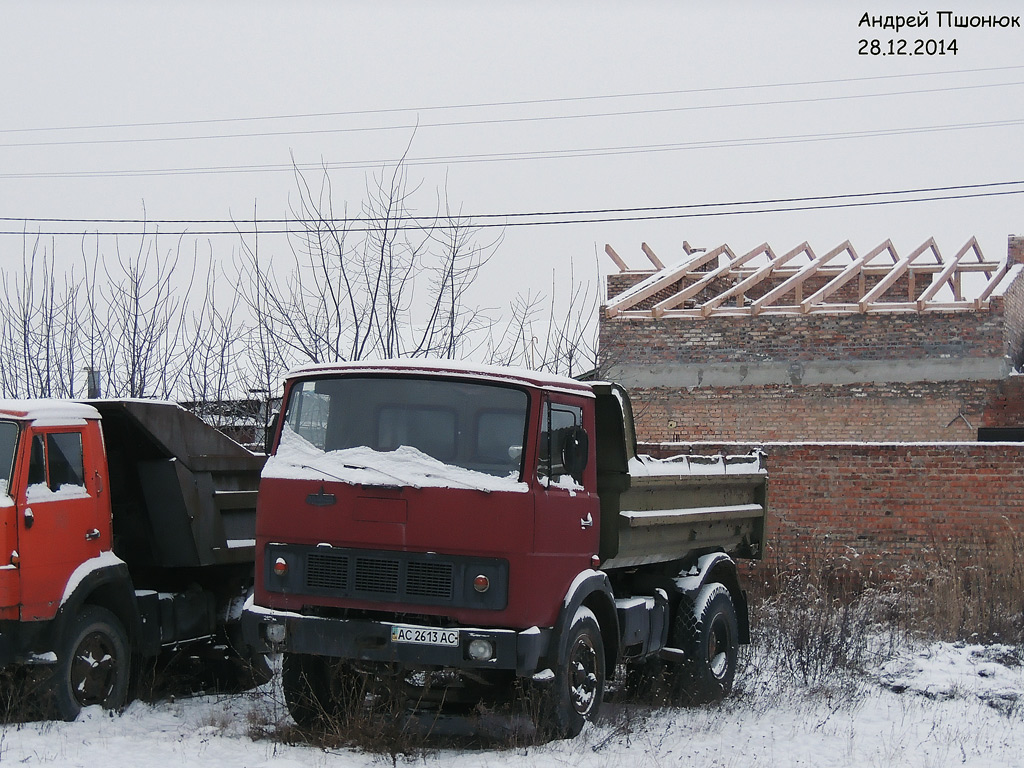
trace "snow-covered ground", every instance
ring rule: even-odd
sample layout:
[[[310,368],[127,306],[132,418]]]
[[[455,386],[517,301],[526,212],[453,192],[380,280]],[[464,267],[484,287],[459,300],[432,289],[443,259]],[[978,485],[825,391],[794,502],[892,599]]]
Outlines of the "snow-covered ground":
[[[890,659],[870,672],[818,692],[779,683],[769,675],[762,679],[745,677],[736,695],[719,707],[663,710],[651,713],[607,707],[607,721],[587,728],[578,739],[511,749],[436,749],[408,760],[410,764],[463,767],[500,766],[540,768],[678,766],[918,766],[928,768],[947,766],[1024,766],[1024,671],[1012,649],[936,644]],[[289,744],[252,735],[288,721],[272,683],[261,691],[229,696],[205,696],[151,704],[135,702],[119,717],[91,708],[74,723],[35,722],[0,728],[0,764],[20,765],[155,768],[232,766],[290,768],[373,766],[391,764],[391,757]]]

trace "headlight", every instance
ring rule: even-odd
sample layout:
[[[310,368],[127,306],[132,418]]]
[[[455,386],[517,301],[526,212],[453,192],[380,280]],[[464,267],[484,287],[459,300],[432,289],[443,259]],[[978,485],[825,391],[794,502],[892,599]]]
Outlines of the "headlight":
[[[475,661],[490,661],[494,656],[494,647],[492,641],[488,639],[476,638],[471,641],[468,646],[467,651],[469,658]]]

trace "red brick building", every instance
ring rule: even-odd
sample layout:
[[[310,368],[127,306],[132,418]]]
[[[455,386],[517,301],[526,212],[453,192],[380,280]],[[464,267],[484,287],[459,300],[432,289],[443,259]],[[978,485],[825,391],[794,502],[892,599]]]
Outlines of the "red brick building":
[[[766,246],[739,257],[724,245],[706,253],[694,253],[679,267],[640,271],[624,270],[608,278],[608,300],[601,317],[600,345],[605,375],[622,382],[634,393],[639,433],[647,440],[762,440],[953,441],[976,440],[981,427],[1024,426],[1024,378],[1014,374],[1024,354],[1024,281],[1019,264],[1024,258],[1024,238],[1011,237],[1009,259],[987,262],[972,239],[953,259],[943,259],[932,241],[902,258],[888,243],[860,257],[848,243],[820,257],[806,246],[779,257]]]
[[[621,272],[610,276],[600,330],[603,375],[625,383],[634,398],[638,436],[650,450],[735,451],[760,447],[766,455],[770,478],[769,541],[775,563],[812,566],[826,562],[878,575],[913,563],[934,562],[939,551],[980,552],[1017,541],[1024,532],[1024,442],[977,442],[980,429],[985,439],[1020,438],[1011,429],[1024,427],[1024,377],[1016,373],[1024,356],[1024,237],[1010,236],[1007,258],[989,262],[973,240],[947,259],[932,240],[902,256],[887,242],[861,256],[848,242],[819,257],[806,244],[780,256],[766,245],[740,256],[724,245],[704,253],[688,248],[681,264],[668,268],[645,247],[654,269],[633,271],[608,247]]]

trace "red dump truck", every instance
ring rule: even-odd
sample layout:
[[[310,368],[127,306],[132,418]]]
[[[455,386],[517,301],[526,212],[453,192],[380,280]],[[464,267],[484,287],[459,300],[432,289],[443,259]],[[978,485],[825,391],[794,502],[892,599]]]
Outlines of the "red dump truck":
[[[734,556],[760,557],[765,519],[766,477],[759,454],[655,461],[637,456],[629,398],[619,386],[501,368],[456,366],[447,361],[398,361],[307,367],[290,374],[258,500],[255,592],[242,617],[247,642],[265,651],[282,651],[285,699],[296,721],[307,726],[345,706],[368,706],[378,691],[403,691],[419,709],[450,710],[501,696],[519,681],[541,692],[543,724],[560,736],[573,736],[598,712],[608,679],[622,664],[633,679],[664,675],[698,699],[714,699],[730,691],[739,644],[750,641],[747,606]]]
[[[169,648],[193,644],[198,654],[205,649],[212,664],[255,661],[257,676],[269,672],[261,655],[251,656],[241,642],[239,617],[252,585],[256,494],[263,460],[171,402],[110,401],[0,400],[0,665],[7,670],[31,669],[41,677],[48,713],[73,720],[84,705],[119,708],[127,701],[134,664]]]

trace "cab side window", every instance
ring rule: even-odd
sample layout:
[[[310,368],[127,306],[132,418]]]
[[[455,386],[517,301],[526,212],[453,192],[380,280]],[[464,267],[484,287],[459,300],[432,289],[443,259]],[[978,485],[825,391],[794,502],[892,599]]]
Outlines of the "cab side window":
[[[85,482],[82,433],[77,432],[37,435],[33,437],[29,467],[29,486],[45,485],[50,491],[58,491],[64,486],[73,486],[85,490]]]
[[[546,403],[544,409],[537,476],[548,479],[549,483],[559,483],[564,480],[582,484],[582,467],[578,464],[580,448],[586,454],[586,434],[582,428],[583,413],[581,407],[556,403]]]

